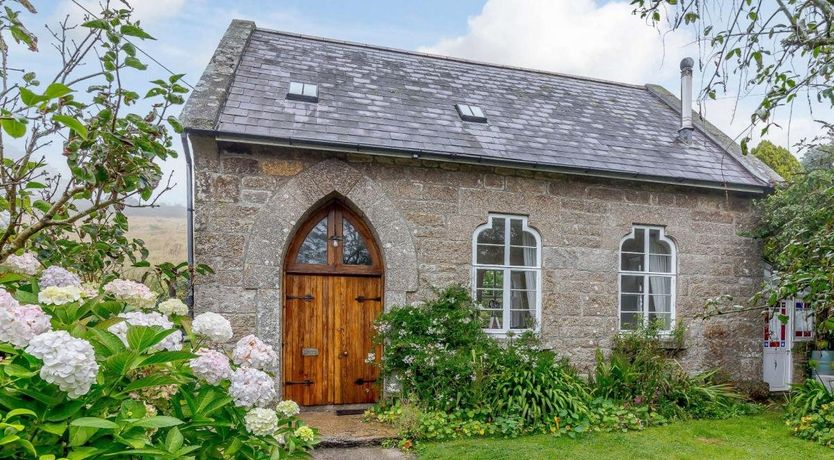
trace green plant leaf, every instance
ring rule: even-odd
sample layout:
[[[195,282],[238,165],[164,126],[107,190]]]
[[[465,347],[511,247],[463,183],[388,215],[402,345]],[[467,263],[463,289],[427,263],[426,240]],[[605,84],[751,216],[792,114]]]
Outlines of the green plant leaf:
[[[163,329],[158,326],[138,326],[132,325],[128,327],[127,337],[128,345],[131,349],[138,351],[144,351],[159,343],[176,330],[172,329]]]
[[[137,37],[143,39],[155,39],[141,28],[134,25],[127,24],[121,26],[120,30],[123,35],[132,36]]]
[[[18,408],[19,409],[14,409],[8,412],[4,417],[4,421],[7,421],[14,417],[18,416],[25,415],[33,417],[37,417],[36,413],[30,409]]]
[[[177,418],[168,416],[155,416],[150,418],[141,419],[131,424],[133,426],[148,428],[163,428],[175,426],[184,423],[183,421]]]
[[[44,431],[59,436],[63,436],[63,435],[67,428],[67,423],[44,423],[39,426]]]
[[[98,428],[87,427],[73,426],[71,425],[69,429],[69,445],[72,447],[80,446],[84,444],[88,440],[98,431]]]
[[[56,114],[58,115],[53,115],[52,119],[53,121],[69,128],[74,131],[82,138],[86,140],[88,133],[87,129],[80,121],[73,117],[66,115],[60,114]]]
[[[120,426],[116,423],[102,418],[96,417],[81,417],[70,422],[70,426],[81,427],[93,428],[106,429],[115,429]]]
[[[127,56],[124,61],[124,65],[140,70],[147,70],[147,65],[141,62],[139,59],[132,56]]]
[[[3,118],[0,124],[5,132],[10,136],[14,138],[19,138],[23,137],[26,133],[26,124],[17,119],[11,118]]]
[[[137,380],[136,380],[127,385],[122,389],[121,394],[126,394],[138,389],[156,386],[180,383],[179,380],[169,375],[151,375]]]
[[[184,439],[181,433],[178,428],[172,427],[168,432],[165,441],[165,447],[167,451],[173,453],[182,447]]]
[[[179,361],[188,360],[196,357],[196,355],[192,353],[183,351],[161,351],[148,356],[149,357],[143,359],[136,367],[141,367]]]
[[[73,92],[71,88],[61,83],[56,82],[49,85],[43,93],[42,97],[49,100],[62,97],[69,94]]]

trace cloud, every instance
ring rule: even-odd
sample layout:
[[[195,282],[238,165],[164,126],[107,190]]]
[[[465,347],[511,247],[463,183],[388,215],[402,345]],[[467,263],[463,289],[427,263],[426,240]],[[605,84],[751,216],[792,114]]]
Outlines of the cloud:
[[[505,64],[640,84],[677,78],[679,60],[688,53],[693,56],[698,50],[686,45],[693,42],[688,31],[678,31],[662,36],[638,17],[632,15],[633,8],[626,2],[613,2],[599,6],[592,0],[488,0],[480,14],[469,19],[468,33],[457,37],[443,39],[421,51]]]

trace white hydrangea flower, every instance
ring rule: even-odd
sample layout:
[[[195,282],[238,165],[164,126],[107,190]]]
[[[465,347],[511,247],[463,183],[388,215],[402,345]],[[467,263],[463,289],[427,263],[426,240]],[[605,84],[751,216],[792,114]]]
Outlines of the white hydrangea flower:
[[[232,338],[233,332],[231,324],[226,318],[219,314],[211,312],[208,312],[197,315],[192,322],[192,330],[196,335],[203,336],[216,343],[222,343],[226,342]]]
[[[2,300],[0,307],[0,341],[10,343],[16,347],[22,348],[26,347],[34,336],[51,330],[50,316],[44,313],[42,309],[36,305],[15,305]]]
[[[275,398],[276,394],[272,378],[266,373],[257,369],[251,368],[239,368],[233,372],[229,389],[229,394],[233,399],[236,406],[249,408],[254,407],[265,407]]]
[[[125,320],[108,327],[108,331],[116,335],[127,345],[127,336],[128,326],[132,325],[137,326],[159,326],[165,329],[173,329],[174,325],[168,318],[157,312],[141,312],[135,311],[121,314],[120,317]],[[174,351],[182,350],[182,344],[183,336],[181,330],[176,330],[159,343],[150,348],[153,351],[163,350]]]
[[[221,381],[230,378],[232,371],[228,357],[224,353],[209,349],[202,348],[196,351],[198,357],[190,360],[189,363],[194,375],[210,384],[215,385]]]
[[[40,263],[32,252],[26,252],[20,256],[13,254],[9,255],[3,265],[3,267],[15,273],[30,275],[35,275],[40,268]]]
[[[278,418],[275,411],[262,408],[255,408],[248,411],[244,418],[245,426],[247,430],[254,435],[259,436],[264,436],[272,434],[278,429]]]
[[[9,307],[15,307],[19,306],[19,302],[15,299],[14,299],[12,295],[4,289],[0,287],[0,308]]]
[[[285,417],[289,418],[297,415],[300,413],[300,409],[298,405],[295,401],[289,400],[283,400],[276,405],[276,411],[280,413]]]
[[[183,316],[188,314],[188,306],[179,299],[175,298],[171,298],[162,302],[157,306],[157,310],[161,313],[167,315],[174,315]]]
[[[117,299],[122,300],[132,306],[143,308],[148,308],[153,307],[156,297],[152,290],[142,283],[129,280],[120,279],[116,279],[106,284],[103,288],[104,292],[112,295]]]
[[[315,433],[310,427],[306,426],[302,426],[297,428],[294,433],[296,437],[297,437],[304,442],[309,443],[313,442],[315,439]]]
[[[81,292],[82,298],[89,299],[97,297],[99,294],[99,284],[91,282],[86,282],[82,284]]]
[[[38,299],[40,303],[48,305],[62,305],[73,302],[79,301],[81,298],[81,289],[76,286],[56,286],[52,285],[41,289],[38,294]]]
[[[41,289],[52,286],[59,287],[67,287],[71,286],[80,288],[82,283],[79,277],[75,274],[59,266],[51,266],[42,271],[39,281],[39,285]]]
[[[73,337],[65,331],[51,331],[34,336],[25,350],[30,354],[42,360],[44,364],[40,371],[41,378],[45,381],[58,385],[60,389],[68,393],[69,398],[74,399],[89,392],[91,385],[95,382],[98,369],[93,348],[87,341]]]
[[[232,356],[233,361],[237,364],[244,367],[251,367],[263,370],[272,370],[277,366],[278,356],[271,346],[266,344],[254,335],[251,334],[244,337],[238,341],[233,351]]]

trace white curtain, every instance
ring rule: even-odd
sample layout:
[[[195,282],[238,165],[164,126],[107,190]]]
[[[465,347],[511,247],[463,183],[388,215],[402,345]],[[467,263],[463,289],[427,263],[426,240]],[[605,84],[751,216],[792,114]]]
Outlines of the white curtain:
[[[526,307],[529,313],[522,311],[515,311],[511,312],[511,328],[522,328],[533,327],[533,325],[528,323],[529,319],[535,319],[534,311],[535,310],[537,290],[536,283],[536,271],[523,271],[524,279],[524,284],[523,288],[526,290],[523,294],[526,299]],[[537,247],[523,247],[523,264],[527,267],[535,267],[537,263]],[[523,307],[518,305],[513,308]]]

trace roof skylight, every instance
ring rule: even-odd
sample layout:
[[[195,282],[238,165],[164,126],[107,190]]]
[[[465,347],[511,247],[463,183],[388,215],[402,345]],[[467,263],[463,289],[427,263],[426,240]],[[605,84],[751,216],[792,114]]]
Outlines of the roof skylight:
[[[318,87],[314,84],[295,82],[291,82],[289,86],[289,90],[287,94],[288,99],[310,102],[318,102]]]
[[[455,106],[462,120],[467,121],[485,123],[487,120],[486,116],[481,108],[477,106],[464,104],[456,104]]]

